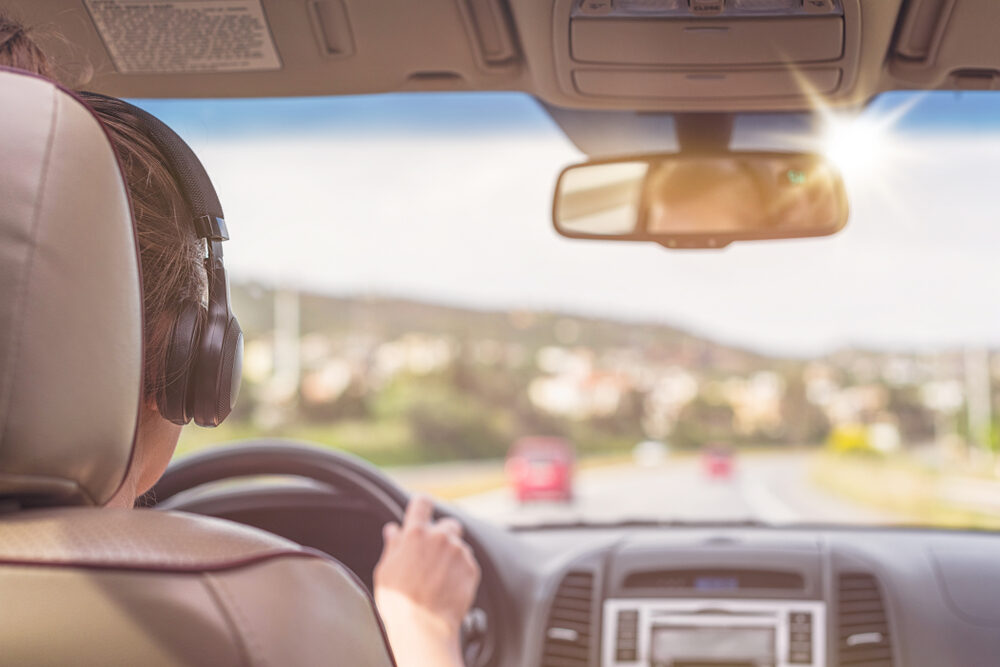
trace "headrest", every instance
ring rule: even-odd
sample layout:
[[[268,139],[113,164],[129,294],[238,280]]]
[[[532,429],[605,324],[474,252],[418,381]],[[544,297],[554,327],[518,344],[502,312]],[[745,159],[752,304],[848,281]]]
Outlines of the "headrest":
[[[94,114],[71,94],[48,81],[17,70],[0,68],[0,437],[0,502],[12,501],[22,506],[44,505],[105,504],[121,485],[131,457],[142,387],[142,307],[137,246],[125,183],[109,138]]]

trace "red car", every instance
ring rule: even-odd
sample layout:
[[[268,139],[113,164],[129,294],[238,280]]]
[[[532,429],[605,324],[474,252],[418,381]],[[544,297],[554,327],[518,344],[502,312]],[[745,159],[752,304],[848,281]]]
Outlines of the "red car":
[[[731,449],[723,446],[708,446],[703,450],[701,460],[703,470],[706,476],[712,479],[728,479],[732,477],[734,470],[734,457]]]
[[[572,500],[572,480],[575,457],[573,445],[563,438],[534,436],[519,439],[510,448],[505,467],[507,477],[519,502],[536,499],[548,499],[568,502]]]

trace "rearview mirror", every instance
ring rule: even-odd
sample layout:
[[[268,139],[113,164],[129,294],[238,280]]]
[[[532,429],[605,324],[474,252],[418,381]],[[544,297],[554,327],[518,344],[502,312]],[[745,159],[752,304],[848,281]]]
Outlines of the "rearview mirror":
[[[846,223],[849,209],[841,174],[821,155],[792,153],[725,153],[713,154],[671,154],[589,162],[569,167],[561,173],[556,189],[553,211],[555,228],[561,235],[572,238],[654,242],[672,248],[720,248],[737,241],[827,236],[840,231]]]

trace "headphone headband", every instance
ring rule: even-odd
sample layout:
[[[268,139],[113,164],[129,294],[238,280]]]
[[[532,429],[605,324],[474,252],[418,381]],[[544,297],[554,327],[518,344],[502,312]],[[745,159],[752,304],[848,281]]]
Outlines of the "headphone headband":
[[[96,98],[114,102],[126,108],[136,119],[134,127],[151,140],[160,150],[167,162],[168,167],[190,207],[193,216],[196,220],[204,216],[224,219],[223,209],[209,177],[202,164],[188,144],[167,125],[147,111],[124,100],[96,93],[84,92],[79,93],[85,101]]]
[[[208,309],[199,304],[182,304],[169,341],[165,364],[164,388],[156,399],[161,414],[174,423],[186,424],[193,418],[200,426],[216,426],[230,413],[238,395],[242,365],[243,336],[237,320],[231,309],[229,284],[223,261],[222,242],[229,239],[228,230],[217,194],[202,164],[193,151],[171,128],[150,113],[123,100],[95,93],[83,92],[79,96],[86,102],[110,101],[128,110],[134,117],[134,127],[152,141],[160,151],[192,214],[192,228],[197,236],[206,240],[205,266],[208,280]]]

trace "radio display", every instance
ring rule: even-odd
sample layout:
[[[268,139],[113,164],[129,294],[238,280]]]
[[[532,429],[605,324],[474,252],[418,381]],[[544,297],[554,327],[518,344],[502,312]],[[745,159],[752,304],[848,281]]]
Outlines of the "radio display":
[[[740,581],[738,577],[732,576],[699,576],[694,579],[694,589],[701,591],[736,590],[740,588]]]
[[[657,625],[652,628],[650,658],[651,667],[671,667],[675,665],[689,663],[721,665],[729,664],[767,666],[776,664],[775,627],[668,625]]]

